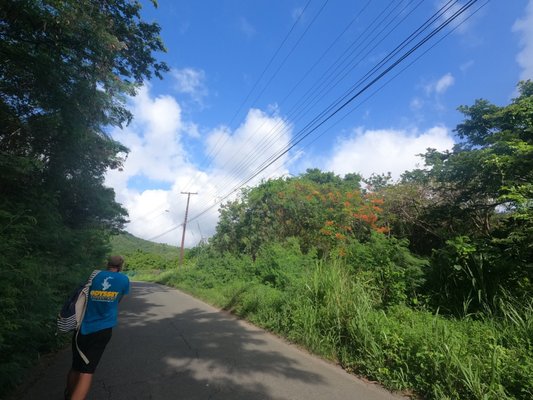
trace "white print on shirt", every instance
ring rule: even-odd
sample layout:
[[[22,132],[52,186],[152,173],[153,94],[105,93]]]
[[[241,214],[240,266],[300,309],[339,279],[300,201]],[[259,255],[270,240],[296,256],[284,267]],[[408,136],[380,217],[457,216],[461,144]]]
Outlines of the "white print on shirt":
[[[102,290],[106,291],[107,290],[111,287],[111,285],[108,281],[109,279],[113,279],[113,277],[108,277],[104,279],[102,286]]]

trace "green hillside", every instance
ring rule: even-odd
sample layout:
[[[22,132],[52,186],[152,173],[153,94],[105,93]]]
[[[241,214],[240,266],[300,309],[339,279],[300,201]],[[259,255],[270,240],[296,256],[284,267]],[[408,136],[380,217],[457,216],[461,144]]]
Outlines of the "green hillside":
[[[180,249],[177,247],[165,244],[156,243],[139,238],[127,233],[123,233],[123,234],[112,236],[110,240],[113,254],[119,254],[125,256],[126,258],[140,252],[145,253],[156,254],[166,260],[170,260],[177,259],[179,256]]]

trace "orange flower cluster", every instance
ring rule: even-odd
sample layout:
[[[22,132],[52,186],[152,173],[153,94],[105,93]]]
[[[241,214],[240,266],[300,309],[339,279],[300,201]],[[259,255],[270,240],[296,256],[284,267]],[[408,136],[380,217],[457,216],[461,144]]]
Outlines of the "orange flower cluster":
[[[323,238],[338,250],[341,256],[347,252],[343,249],[348,237],[360,234],[368,228],[377,232],[386,233],[390,230],[386,227],[380,226],[379,217],[383,210],[384,200],[372,193],[363,195],[359,190],[346,190],[323,186],[312,183],[296,183],[287,191],[278,193],[279,198],[284,200],[291,199],[300,204],[308,203],[312,208],[315,217],[323,218],[323,225],[319,230],[319,235],[323,235]]]
[[[321,196],[321,199],[325,204],[327,212],[330,213],[330,217],[325,223],[324,228],[321,229],[321,233],[342,242],[346,240],[347,236],[352,235],[358,223],[362,223],[377,232],[386,233],[390,230],[387,227],[379,226],[379,216],[384,210],[381,206],[385,203],[383,199],[373,194],[368,194],[362,197],[360,192],[347,192],[343,193],[339,191],[334,192],[330,191],[325,196]]]
[[[382,198],[372,197],[370,201],[371,201],[372,204],[377,204],[382,205],[384,204],[384,200]]]
[[[347,192],[346,195],[347,199],[350,200],[354,198],[355,197],[356,197],[354,193],[350,192]]]
[[[332,231],[328,229],[322,228],[321,227],[320,232],[323,234],[327,236],[328,236],[332,235]]]
[[[378,216],[377,215],[372,213],[368,214],[360,213],[354,213],[353,215],[355,219],[357,219],[367,223],[373,227],[377,221],[378,220]]]

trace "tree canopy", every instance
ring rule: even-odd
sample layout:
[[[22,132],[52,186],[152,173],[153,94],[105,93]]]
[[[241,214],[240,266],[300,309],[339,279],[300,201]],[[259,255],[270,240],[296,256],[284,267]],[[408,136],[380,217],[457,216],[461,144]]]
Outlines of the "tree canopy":
[[[386,200],[386,213],[391,216],[392,233],[410,239],[414,251],[433,257],[433,277],[430,281],[439,296],[438,302],[454,302],[459,309],[464,302],[474,299],[476,303],[492,304],[504,291],[510,291],[516,296],[526,296],[532,290],[533,230],[533,82],[527,81],[518,84],[518,95],[508,106],[496,106],[485,100],[478,100],[471,106],[458,107],[466,119],[455,128],[460,140],[451,151],[441,152],[430,148],[423,156],[427,168],[407,172],[399,184],[386,187],[381,191]]]
[[[509,294],[526,298],[532,289],[533,274],[531,264],[533,257],[533,82],[527,81],[518,84],[518,96],[505,106],[496,106],[485,100],[478,100],[471,106],[458,107],[465,119],[455,128],[459,141],[451,151],[440,152],[431,148],[424,154],[425,168],[406,172],[399,182],[393,183],[390,175],[375,175],[363,180],[356,174],[349,174],[342,178],[333,173],[312,169],[298,177],[267,181],[255,188],[244,190],[240,199],[221,207],[221,217],[211,244],[218,250],[255,256],[265,243],[282,242],[292,237],[297,238],[303,251],[316,250],[322,256],[333,254],[344,256],[347,263],[360,263],[365,243],[372,243],[376,233],[386,234],[389,240],[407,240],[414,255],[430,259],[430,267],[425,269],[425,287],[418,290],[435,306],[452,313],[462,312],[467,303],[472,311],[495,308],[500,298]],[[372,252],[372,257],[365,260],[366,265],[372,265],[378,255]],[[367,183],[366,189],[361,187],[361,182]]]
[[[108,135],[109,127],[126,125],[132,118],[126,107],[127,96],[135,95],[138,86],[153,76],[161,77],[168,67],[155,58],[165,49],[159,35],[160,29],[157,24],[144,22],[140,16],[141,2],[124,0],[93,1],[89,0],[11,0],[1,2],[0,14],[0,186],[2,193],[0,200],[0,354],[0,387],[7,386],[27,360],[55,343],[50,317],[55,315],[58,301],[86,271],[102,262],[108,250],[108,236],[122,228],[127,216],[126,210],[116,202],[113,189],[104,186],[104,174],[109,169],[120,168],[129,150]]]

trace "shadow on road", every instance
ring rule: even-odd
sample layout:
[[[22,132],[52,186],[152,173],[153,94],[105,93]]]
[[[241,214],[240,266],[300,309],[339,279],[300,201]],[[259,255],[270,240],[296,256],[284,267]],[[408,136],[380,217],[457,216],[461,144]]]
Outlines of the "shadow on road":
[[[99,379],[96,383],[109,399],[134,398],[174,399],[178,398],[189,399],[283,399],[272,395],[264,383],[276,377],[285,381],[303,381],[309,384],[321,384],[320,376],[305,370],[299,362],[277,350],[269,350],[265,345],[265,332],[246,324],[227,313],[207,307],[188,296],[176,296],[175,289],[137,282],[132,287],[132,295],[125,300],[120,317],[120,326],[115,331],[112,341],[112,350],[102,361],[101,375],[108,374],[109,378]],[[121,396],[125,392],[130,392],[128,396]],[[117,375],[111,371],[120,371]]]
[[[113,330],[113,337],[96,372],[89,400],[181,399],[188,400],[269,400],[320,399],[343,400],[350,398],[380,399],[391,398],[365,383],[341,376],[338,372],[323,375],[331,366],[325,363],[318,365],[316,359],[294,350],[275,337],[238,319],[224,311],[220,311],[174,289],[154,284],[133,282],[131,295],[126,297],[121,307],[118,327]],[[18,395],[17,400],[56,400],[62,398],[65,375],[70,365],[70,351],[66,348]]]

